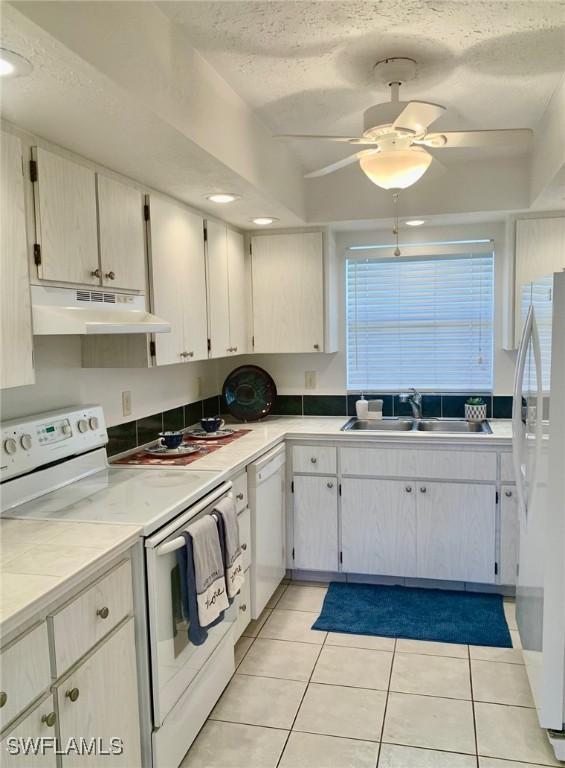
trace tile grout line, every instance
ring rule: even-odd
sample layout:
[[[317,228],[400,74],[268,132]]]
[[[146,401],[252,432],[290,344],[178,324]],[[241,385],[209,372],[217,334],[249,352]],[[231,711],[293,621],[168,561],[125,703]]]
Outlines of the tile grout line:
[[[294,717],[282,750],[275,768],[279,768],[280,764],[288,743],[290,736],[294,731],[294,726],[310,685],[313,675],[327,638],[327,632],[322,644],[321,644],[308,680]]]
[[[480,768],[479,763],[478,742],[476,720],[474,695],[472,675],[471,655],[470,651],[470,647],[471,646],[467,645],[468,658],[469,670],[469,677],[472,709],[473,725],[475,748],[475,752],[476,762],[477,768]]]
[[[384,708],[378,749],[377,754],[377,760],[375,766],[377,768],[380,761],[381,752],[383,740],[386,718],[390,693],[390,689],[396,653],[397,642],[397,638],[394,638],[394,644],[392,654],[391,664],[387,689]]]

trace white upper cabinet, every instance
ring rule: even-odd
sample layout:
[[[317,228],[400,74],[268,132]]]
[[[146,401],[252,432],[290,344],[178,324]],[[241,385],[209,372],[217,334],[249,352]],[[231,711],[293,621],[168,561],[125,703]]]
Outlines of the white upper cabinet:
[[[232,349],[231,354],[241,354],[247,351],[247,309],[249,302],[246,274],[245,251],[243,235],[231,229],[227,229],[228,278],[229,292],[230,342]]]
[[[5,388],[33,384],[34,378],[32,352],[32,333],[25,216],[23,177],[23,160],[20,140],[15,136],[2,131],[0,140],[1,150],[0,177],[0,309],[1,334],[0,387]]]
[[[227,227],[223,223],[209,220],[207,224],[208,298],[210,349],[209,356],[214,358],[240,354],[246,351],[246,315],[247,297],[245,275],[245,257],[243,236]]]
[[[252,287],[254,352],[269,353],[295,353],[324,351],[324,268],[323,237],[321,232],[263,235],[252,237]]]
[[[151,197],[150,208],[150,244],[154,313],[166,319],[173,325],[170,333],[156,334],[155,341],[157,366],[207,358],[207,318],[203,218],[182,206],[158,197]]]
[[[142,193],[134,188],[101,174],[96,174],[97,183],[100,256],[100,268],[102,284],[106,287],[144,291],[146,283],[146,267],[143,207],[144,199]]]
[[[36,242],[41,246],[41,261],[38,265],[38,277],[46,280],[99,285],[99,269],[95,174],[93,170],[36,146],[33,151],[33,156],[37,163],[37,180],[34,184],[36,212]]]

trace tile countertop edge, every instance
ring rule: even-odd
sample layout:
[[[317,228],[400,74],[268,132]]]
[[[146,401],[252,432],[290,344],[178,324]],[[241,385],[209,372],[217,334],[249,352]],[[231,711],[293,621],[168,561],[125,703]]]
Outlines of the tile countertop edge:
[[[59,579],[55,583],[11,613],[4,615],[0,618],[0,640],[2,645],[11,641],[10,635],[17,636],[28,624],[71,591],[104,568],[108,564],[127,551],[138,542],[143,530],[140,525],[129,536],[115,544],[108,546],[103,554],[79,568],[72,574],[59,577],[48,577]],[[0,575],[35,576],[40,574],[13,573],[7,569],[0,569]],[[118,526],[122,527],[134,527],[132,526]]]

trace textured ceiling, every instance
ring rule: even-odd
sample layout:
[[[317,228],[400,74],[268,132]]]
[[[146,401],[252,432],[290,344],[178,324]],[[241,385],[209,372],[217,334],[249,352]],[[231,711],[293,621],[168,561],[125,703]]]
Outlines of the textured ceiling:
[[[541,0],[531,2],[491,0],[487,2],[427,0],[324,1],[244,2],[195,2],[164,2],[159,5],[167,16],[182,25],[188,38],[274,132],[350,133],[360,131],[363,109],[388,99],[388,89],[373,82],[372,67],[376,61],[394,55],[415,58],[419,65],[417,79],[406,85],[400,98],[435,101],[449,108],[433,128],[448,130],[523,127],[535,127],[565,68],[565,2]],[[307,170],[349,154],[350,149],[337,145],[292,142]],[[453,151],[441,153],[442,162],[459,159]]]

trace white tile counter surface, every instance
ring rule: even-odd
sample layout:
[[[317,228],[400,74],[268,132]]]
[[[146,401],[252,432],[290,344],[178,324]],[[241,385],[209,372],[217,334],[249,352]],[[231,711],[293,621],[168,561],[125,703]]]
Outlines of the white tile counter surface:
[[[341,417],[272,417],[263,422],[244,425],[250,433],[193,463],[187,468],[126,468],[114,466],[9,511],[0,521],[0,634],[5,635],[98,568],[121,552],[125,552],[141,535],[149,535],[259,456],[285,439],[337,440],[347,442],[380,443],[400,440],[403,445],[451,445],[468,446],[478,441],[484,446],[511,447],[511,421],[491,419],[492,434],[453,435],[432,433],[397,433],[365,434],[340,431],[347,418]]]

